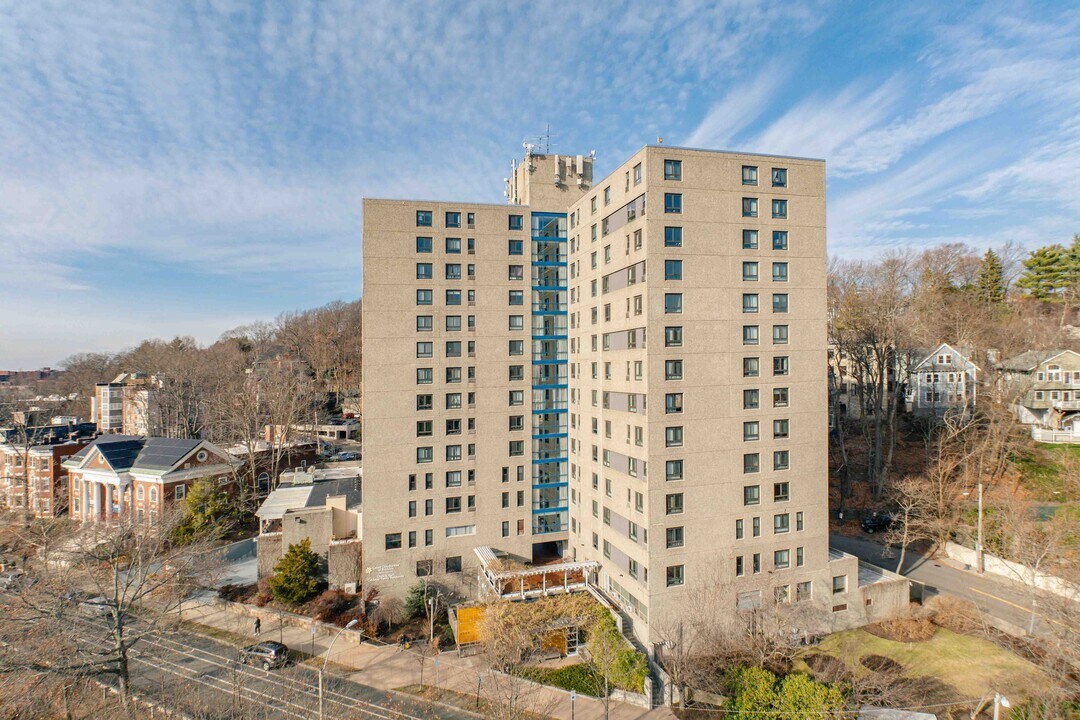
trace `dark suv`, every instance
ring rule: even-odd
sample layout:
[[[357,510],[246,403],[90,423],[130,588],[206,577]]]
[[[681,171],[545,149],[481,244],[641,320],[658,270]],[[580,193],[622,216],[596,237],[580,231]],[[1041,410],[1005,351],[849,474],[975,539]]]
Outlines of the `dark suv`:
[[[288,648],[283,644],[271,641],[258,643],[241,649],[238,654],[238,661],[244,664],[261,665],[264,670],[282,667],[286,664],[288,657]]]
[[[871,515],[863,518],[860,523],[861,529],[866,533],[871,534],[888,530],[893,523],[893,519],[889,514],[875,512]]]

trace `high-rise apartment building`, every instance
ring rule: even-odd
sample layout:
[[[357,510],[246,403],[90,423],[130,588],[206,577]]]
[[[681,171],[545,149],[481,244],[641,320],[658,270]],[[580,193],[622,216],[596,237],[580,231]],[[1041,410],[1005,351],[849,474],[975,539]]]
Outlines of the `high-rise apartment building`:
[[[830,612],[865,616],[856,560],[828,548],[825,189],[824,161],[676,148],[648,145],[594,185],[591,157],[528,154],[507,182],[508,206],[367,199],[363,205],[365,464],[363,529],[365,580],[396,593],[426,576],[466,590],[476,587],[476,547],[486,546],[534,564],[558,557],[599,562],[598,585],[633,617],[634,630],[646,643],[659,641],[650,618],[675,619],[693,610],[690,595],[705,589],[721,607],[750,609],[767,602],[814,603]]]

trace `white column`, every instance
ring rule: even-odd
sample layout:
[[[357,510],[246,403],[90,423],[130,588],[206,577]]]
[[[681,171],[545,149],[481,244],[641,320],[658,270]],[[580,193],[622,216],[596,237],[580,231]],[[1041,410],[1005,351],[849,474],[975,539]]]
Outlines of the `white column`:
[[[124,512],[124,488],[118,484],[117,493],[117,503],[118,507],[117,510],[118,520],[122,519]]]
[[[106,521],[112,520],[111,519],[113,500],[113,486],[110,484],[105,484],[105,517]]]
[[[84,479],[80,481],[81,489],[80,517],[83,522],[85,522],[90,518],[89,509],[89,481]]]

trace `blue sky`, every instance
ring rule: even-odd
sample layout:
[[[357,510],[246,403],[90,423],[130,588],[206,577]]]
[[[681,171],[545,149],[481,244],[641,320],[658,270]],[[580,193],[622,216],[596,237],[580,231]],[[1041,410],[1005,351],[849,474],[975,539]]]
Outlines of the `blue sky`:
[[[293,0],[289,2],[63,2],[0,0],[0,368],[54,364],[73,352],[122,349],[144,338],[188,334],[209,342],[229,327],[360,294],[360,198],[366,196],[502,201],[502,180],[523,139],[552,125],[556,152],[597,152],[600,174],[658,135],[671,144],[825,157],[829,162],[829,252],[846,257],[868,256],[883,248],[961,241],[980,247],[1014,240],[1031,246],[1068,239],[1080,226],[1080,11],[1076,3],[818,2],[811,0],[721,0],[717,2],[377,2]]]

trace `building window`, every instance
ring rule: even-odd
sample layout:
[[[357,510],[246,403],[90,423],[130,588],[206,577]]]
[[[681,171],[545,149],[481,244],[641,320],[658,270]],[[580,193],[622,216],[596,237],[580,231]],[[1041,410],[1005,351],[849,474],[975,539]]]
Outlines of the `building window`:
[[[773,250],[788,250],[788,231],[774,231],[772,235],[772,240]]]
[[[774,325],[772,328],[772,341],[774,345],[779,344],[787,344],[789,336],[788,330],[788,325]]]
[[[743,470],[744,474],[750,474],[760,472],[760,457],[758,453],[748,453],[743,455]]]
[[[518,215],[512,214],[508,216],[508,230],[523,230],[523,215]]]
[[[801,568],[804,564],[804,547],[796,547],[796,566]]]
[[[772,199],[772,217],[775,219],[783,219],[787,218],[788,207],[787,200],[781,199]]]
[[[665,396],[665,414],[675,414],[683,412],[683,393],[667,393]]]
[[[756,294],[742,294],[742,313],[758,313],[758,298],[760,297]]]
[[[633,167],[633,184],[636,185],[640,184],[642,180],[642,166],[640,162]]]
[[[773,294],[772,299],[772,308],[774,313],[787,313],[789,307],[788,300],[789,296],[785,293],[783,294]]]
[[[760,372],[760,365],[759,358],[755,357],[743,357],[743,377],[758,377]]]
[[[839,575],[837,576],[833,576],[832,581],[832,591],[834,595],[845,593],[847,589],[847,575]]]
[[[445,212],[445,226],[448,228],[459,228],[461,225],[461,216],[460,212]]]
[[[789,389],[785,387],[773,389],[773,407],[787,407],[789,404]]]
[[[421,464],[426,463],[431,463],[433,460],[433,447],[420,447],[416,449],[416,461]]]
[[[786,282],[788,279],[788,263],[784,262],[776,262],[772,264],[772,278],[774,282]]]
[[[758,216],[758,200],[755,198],[747,198],[742,198],[742,216],[753,218]]]
[[[682,327],[673,326],[665,327],[665,347],[682,347]]]
[[[670,214],[677,214],[681,213],[682,205],[682,195],[678,193],[665,193],[664,198],[664,212]]]
[[[757,262],[742,262],[742,277],[743,281],[757,281],[759,277],[759,273],[758,271],[759,267]]]
[[[812,593],[812,583],[808,581],[796,583],[795,600],[797,602],[803,602],[811,599]]]
[[[508,240],[508,255],[523,255],[523,241],[519,240]]]
[[[462,556],[448,556],[445,562],[446,573],[450,574],[462,572]]]
[[[804,515],[802,511],[796,512],[796,530],[801,532],[804,528]]]
[[[402,537],[401,533],[389,533],[385,535],[385,549],[388,550],[401,549],[402,545]]]
[[[790,567],[790,551],[786,549],[774,551],[774,567],[777,569],[786,569]]]
[[[676,548],[680,548],[684,546],[684,527],[673,527],[666,529],[666,547],[669,549]]]
[[[676,427],[667,427],[665,431],[666,447],[679,447],[683,445],[683,429],[680,425]]]
[[[665,314],[677,314],[682,312],[682,293],[666,293],[664,297],[665,303]]]
[[[445,239],[445,252],[448,254],[460,254],[461,250],[461,238],[448,238]]]
[[[682,227],[667,226],[664,230],[664,245],[668,247],[682,247]]]
[[[682,280],[682,260],[665,260],[664,264],[665,276],[665,280]]]
[[[790,528],[790,516],[786,513],[774,515],[774,534],[781,534],[789,532]]]
[[[417,437],[432,436],[432,421],[428,420],[429,421],[417,421],[416,426],[416,433]]]
[[[433,357],[433,342],[416,342],[416,358],[429,358]]]
[[[665,477],[667,481],[676,481],[684,479],[684,467],[683,460],[667,460],[665,466]]]
[[[742,329],[742,335],[743,345],[757,345],[759,342],[759,327],[755,325],[744,325]]]
[[[750,506],[760,504],[760,486],[756,485],[751,485],[749,486],[744,486],[743,491],[744,498],[743,499],[744,506]]]
[[[789,437],[789,420],[785,419],[778,419],[773,421],[773,437],[780,439]]]
[[[743,422],[743,441],[754,441],[759,440],[759,427],[760,423],[756,421]]]
[[[755,166],[743,166],[742,167],[742,185],[758,185],[758,168]]]
[[[787,168],[772,168],[772,185],[775,187],[787,187]]]
[[[683,498],[683,493],[672,493],[666,495],[666,515],[682,514],[684,509]]]
[[[664,180],[671,181],[681,181],[681,161],[676,160],[664,159]]]
[[[788,375],[789,369],[789,360],[787,356],[778,356],[773,358],[773,372],[774,376],[784,376]]]
[[[743,389],[743,403],[744,409],[757,409],[760,404],[760,391],[757,389]]]
[[[508,329],[511,331],[521,331],[524,327],[523,315],[511,315],[509,318]]]
[[[742,230],[742,248],[745,249],[754,250],[758,249],[758,238],[759,234],[757,230],[747,229]]]
[[[416,370],[417,381],[416,379],[417,384],[429,384],[433,383],[433,369],[429,368],[420,368]]]
[[[428,210],[418,210],[416,213],[416,225],[419,227],[432,227],[432,211]]]
[[[773,470],[787,470],[790,466],[790,462],[789,451],[785,450],[774,451],[773,456]]]
[[[683,377],[683,367],[682,360],[665,360],[665,380],[681,380]]]
[[[433,561],[429,559],[427,560],[421,560],[416,562],[416,577],[425,577],[433,574]]]
[[[432,279],[432,263],[416,263],[416,279]]]
[[[431,237],[416,237],[416,253],[431,253],[433,248]]]
[[[418,410],[429,410],[433,409],[433,396],[429,394],[424,394],[420,395],[417,395],[416,408]]]
[[[684,584],[684,565],[676,565],[666,567],[666,586],[669,587],[680,586]]]

